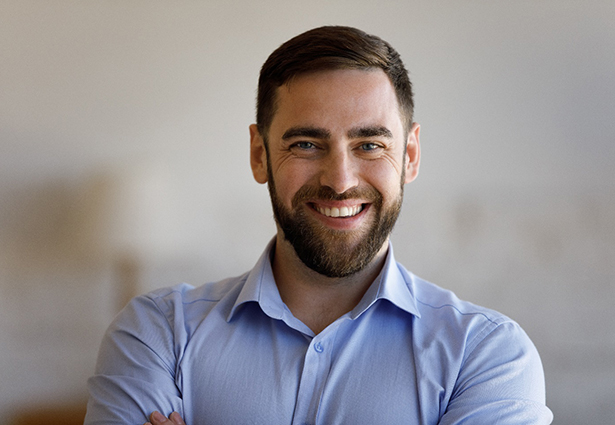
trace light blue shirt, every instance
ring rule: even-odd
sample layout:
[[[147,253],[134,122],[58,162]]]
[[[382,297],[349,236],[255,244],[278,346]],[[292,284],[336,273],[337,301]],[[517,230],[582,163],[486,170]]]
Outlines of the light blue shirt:
[[[356,307],[316,335],[292,314],[280,298],[270,264],[271,243],[249,274],[194,288],[184,284],[137,297],[115,318],[103,340],[94,376],[88,381],[90,396],[85,424],[143,424],[154,409],[167,414],[177,410],[189,425],[294,424],[405,425],[484,424],[550,424],[553,416],[545,404],[544,374],[535,346],[517,323],[498,313],[458,299],[455,295],[413,275],[395,261],[391,246],[383,270]]]

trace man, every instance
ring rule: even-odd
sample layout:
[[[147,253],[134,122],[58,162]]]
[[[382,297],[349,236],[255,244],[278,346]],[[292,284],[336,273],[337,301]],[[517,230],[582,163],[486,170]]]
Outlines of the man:
[[[404,185],[416,179],[420,160],[419,127],[413,120],[412,88],[406,70],[397,53],[387,42],[349,27],[322,27],[303,33],[279,47],[264,64],[259,81],[257,124],[251,126],[251,165],[255,181],[268,184],[278,231],[253,270],[241,276],[195,288],[184,284],[135,298],[115,320],[102,343],[96,373],[89,381],[90,396],[86,424],[141,424],[149,419],[151,424],[331,424],[549,424],[553,416],[544,403],[544,378],[540,360],[533,344],[517,324],[501,314],[459,300],[452,293],[421,280],[395,261],[389,236],[400,210]]]

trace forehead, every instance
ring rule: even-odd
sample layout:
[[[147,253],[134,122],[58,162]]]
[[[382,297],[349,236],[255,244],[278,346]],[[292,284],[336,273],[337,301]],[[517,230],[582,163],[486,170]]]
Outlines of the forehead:
[[[306,125],[330,128],[344,128],[364,125],[393,127],[390,131],[398,131],[402,121],[400,110],[395,91],[389,78],[381,69],[358,70],[354,69],[320,71],[300,75],[278,88],[276,99],[276,110],[270,130],[275,131],[290,125]]]

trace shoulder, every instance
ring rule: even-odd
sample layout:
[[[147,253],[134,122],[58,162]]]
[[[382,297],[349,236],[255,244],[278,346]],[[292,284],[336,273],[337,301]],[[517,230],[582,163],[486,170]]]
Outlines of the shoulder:
[[[494,310],[474,304],[471,302],[460,299],[455,293],[427,281],[408,272],[418,306],[421,312],[430,313],[439,311],[442,314],[449,314],[455,316],[473,316],[477,315],[487,321],[497,324],[511,320],[510,318]]]
[[[214,305],[238,293],[246,279],[247,274],[239,276],[225,279],[220,281],[207,283],[197,287],[184,283],[177,285],[158,289],[135,298],[132,302],[145,305],[150,304],[154,306],[163,312],[167,312],[180,310],[189,309],[191,305],[198,304],[200,309],[205,305]]]
[[[513,322],[510,318],[499,312],[473,303],[459,298],[454,292],[443,288],[414,275],[406,271],[406,279],[411,290],[414,296],[421,315],[423,314],[441,316],[448,316],[462,322],[466,319],[474,318],[478,321],[492,324],[496,326],[508,322]]]
[[[467,357],[479,344],[489,342],[493,344],[515,343],[519,345],[534,347],[533,345],[519,324],[507,316],[497,311],[461,299],[453,292],[418,277],[407,271],[400,266],[405,274],[408,285],[414,296],[419,314],[416,322],[419,333],[428,338],[435,336],[441,336],[446,341],[459,345]]]
[[[231,303],[235,292],[245,279],[237,277],[196,287],[185,284],[160,289],[133,298],[115,318],[109,327],[101,343],[94,376],[89,380],[90,400],[87,423],[93,423],[101,417],[106,423],[113,418],[117,420],[112,423],[143,423],[151,411],[156,409],[181,411],[182,403],[178,385],[180,377],[180,362],[196,328],[224,303]],[[216,320],[224,320],[222,315],[218,315]]]
[[[533,342],[517,322],[501,313],[460,299],[451,291],[444,289],[404,271],[407,275],[408,286],[414,295],[419,315],[415,318],[413,329],[423,357],[439,359],[439,365],[448,365],[456,378],[450,396],[450,402],[444,423],[457,423],[451,418],[468,418],[475,413],[478,417],[492,418],[501,413],[502,406],[508,406],[512,420],[501,423],[520,423],[518,419],[524,415],[537,418],[531,423],[550,423],[551,412],[545,407],[544,374],[540,357]],[[488,423],[477,419],[477,423]]]
[[[175,334],[176,337],[195,328],[199,323],[207,318],[208,314],[215,310],[230,310],[237,297],[247,275],[243,275],[215,282],[207,283],[197,287],[184,283],[169,287],[161,288],[138,296],[132,299],[116,317],[108,330],[129,330],[136,333],[148,333],[153,332]]]

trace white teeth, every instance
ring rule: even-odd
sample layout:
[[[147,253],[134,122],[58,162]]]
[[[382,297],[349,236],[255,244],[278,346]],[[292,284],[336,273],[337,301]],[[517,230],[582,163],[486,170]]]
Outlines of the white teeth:
[[[336,208],[338,207],[328,208],[316,207],[317,210],[322,214],[329,217],[345,217],[354,216],[358,214],[358,213],[362,211],[363,207],[362,205],[359,205],[351,207],[346,207]]]

